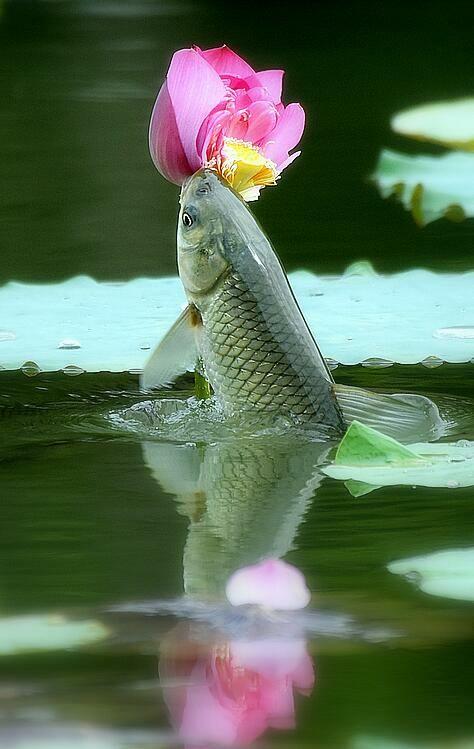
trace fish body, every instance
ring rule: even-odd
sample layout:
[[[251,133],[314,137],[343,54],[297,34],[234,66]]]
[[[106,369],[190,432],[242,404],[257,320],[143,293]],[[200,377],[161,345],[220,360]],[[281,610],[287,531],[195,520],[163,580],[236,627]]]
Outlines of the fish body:
[[[206,298],[190,295],[193,303],[199,311],[202,319],[202,329],[197,331],[199,352],[206,375],[220,404],[227,413],[249,409],[277,412],[292,415],[305,422],[312,421],[339,428],[341,424],[341,417],[330,379],[320,365],[319,353],[315,348],[291,296],[286,299],[277,299],[264,273],[257,273],[249,284],[235,269],[231,269],[214,288],[213,294]]]
[[[332,378],[295,299],[282,266],[269,241],[246,205],[214,172],[203,170],[192,177],[182,191],[178,233],[178,265],[189,302],[199,314],[199,322],[195,327],[196,343],[206,376],[212,386],[218,401],[227,414],[248,409],[291,415],[301,421],[320,423],[341,431],[343,427],[342,415],[334,393]]]
[[[414,441],[413,436],[427,435],[430,440],[444,431],[444,427],[436,406],[424,396],[381,394],[335,384],[294,296],[283,268],[271,244],[244,201],[228,184],[212,170],[202,168],[184,184],[181,193],[177,235],[178,267],[189,305],[156,348],[146,366],[141,381],[143,390],[167,386],[181,373],[201,368],[212,387],[216,398],[225,414],[233,415],[247,412],[287,416],[299,423],[320,425],[335,435],[342,434],[347,424],[356,419],[402,441]]]

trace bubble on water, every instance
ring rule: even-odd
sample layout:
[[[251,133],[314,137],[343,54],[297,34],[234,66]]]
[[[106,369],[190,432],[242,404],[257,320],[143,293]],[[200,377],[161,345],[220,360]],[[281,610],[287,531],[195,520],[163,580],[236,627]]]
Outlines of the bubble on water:
[[[31,361],[26,361],[20,368],[23,374],[27,376],[27,377],[31,377],[35,376],[41,372],[40,368],[35,362]]]
[[[329,357],[324,359],[326,360],[325,361],[327,366],[329,370],[335,370],[339,366],[339,362]]]
[[[433,334],[434,337],[439,338],[470,339],[474,339],[474,325],[470,326],[455,326],[440,328],[436,330]]]
[[[386,359],[376,357],[372,357],[365,360],[361,363],[363,367],[376,368],[385,368],[393,366],[394,362]]]
[[[85,370],[78,366],[74,365],[68,365],[62,369],[63,373],[69,376],[77,376],[82,374],[86,371]]]
[[[454,480],[450,480],[446,482],[446,487],[449,488],[459,488],[460,484],[458,481]]]
[[[444,364],[444,360],[436,356],[429,356],[422,360],[421,364],[427,368],[436,368]]]
[[[144,342],[140,344],[139,348],[142,350],[150,350],[151,348],[151,344],[148,342]]]
[[[143,368],[132,368],[128,370],[128,373],[132,375],[139,375],[143,374]]]
[[[79,349],[81,348],[81,344],[78,340],[70,338],[66,338],[61,341],[58,345],[58,349]]]
[[[405,575],[406,579],[410,582],[415,585],[419,585],[420,584],[422,580],[422,576],[419,572],[414,570],[409,570]]]
[[[347,267],[343,274],[344,277],[354,276],[371,277],[378,275],[371,262],[366,260],[361,260],[354,262]]]
[[[466,439],[461,439],[456,442],[456,446],[460,447],[461,448],[468,448],[473,446],[473,443]]]
[[[16,335],[14,332],[6,330],[0,330],[0,342],[16,340]]]

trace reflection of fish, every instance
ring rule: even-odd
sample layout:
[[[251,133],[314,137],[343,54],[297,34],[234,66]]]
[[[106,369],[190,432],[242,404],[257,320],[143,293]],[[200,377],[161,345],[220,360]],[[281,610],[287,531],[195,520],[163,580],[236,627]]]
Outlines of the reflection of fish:
[[[175,495],[181,512],[189,517],[190,523],[183,559],[185,592],[204,599],[222,596],[227,578],[235,569],[267,557],[282,557],[291,549],[300,523],[323,477],[317,468],[324,460],[329,445],[304,441],[266,439],[237,439],[204,447],[147,442],[143,443],[145,461],[164,490]]]
[[[143,382],[145,387],[163,383],[172,372],[170,357],[176,353],[173,343],[180,344],[192,367],[198,354],[201,358],[206,374],[220,403],[227,413],[248,409],[283,413],[343,430],[343,418],[334,393],[332,378],[298,306],[281,265],[271,245],[244,202],[212,171],[204,170],[193,176],[183,188],[178,229],[178,262],[180,274],[190,304],[145,371]]]
[[[181,372],[194,369],[199,359],[218,401],[227,415],[246,411],[279,413],[307,423],[319,424],[341,433],[345,422],[357,418],[393,436],[403,439],[407,430],[413,442],[413,432],[421,428],[430,431],[436,422],[436,414],[430,410],[431,403],[419,396],[406,400],[381,396],[358,389],[336,386],[291,290],[285,273],[271,245],[246,205],[234,191],[211,170],[200,170],[183,186],[178,227],[178,264],[189,305],[153,353],[144,371],[141,385],[146,389],[170,384]]]

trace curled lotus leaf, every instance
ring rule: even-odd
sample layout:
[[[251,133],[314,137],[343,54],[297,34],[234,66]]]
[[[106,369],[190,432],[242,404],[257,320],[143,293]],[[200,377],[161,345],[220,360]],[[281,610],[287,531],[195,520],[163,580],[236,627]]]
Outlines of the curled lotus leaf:
[[[433,142],[468,151],[474,151],[474,96],[455,100],[430,103],[408,109],[394,115],[391,121],[392,129],[396,132],[414,139]]]
[[[402,202],[405,208],[411,212],[417,224],[422,226],[444,217],[457,222],[474,216],[474,154],[457,152],[449,152],[440,156],[412,156],[386,149],[381,152],[374,174],[372,176],[383,198],[394,196]]]

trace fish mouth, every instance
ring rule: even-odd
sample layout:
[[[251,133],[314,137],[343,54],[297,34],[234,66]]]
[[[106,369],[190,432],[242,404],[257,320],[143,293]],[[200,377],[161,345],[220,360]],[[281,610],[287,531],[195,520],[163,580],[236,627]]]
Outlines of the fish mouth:
[[[182,204],[185,198],[189,198],[191,191],[195,197],[210,195],[219,185],[223,185],[231,190],[229,183],[215,170],[209,167],[202,167],[192,175],[186,178],[181,187],[180,203]]]

